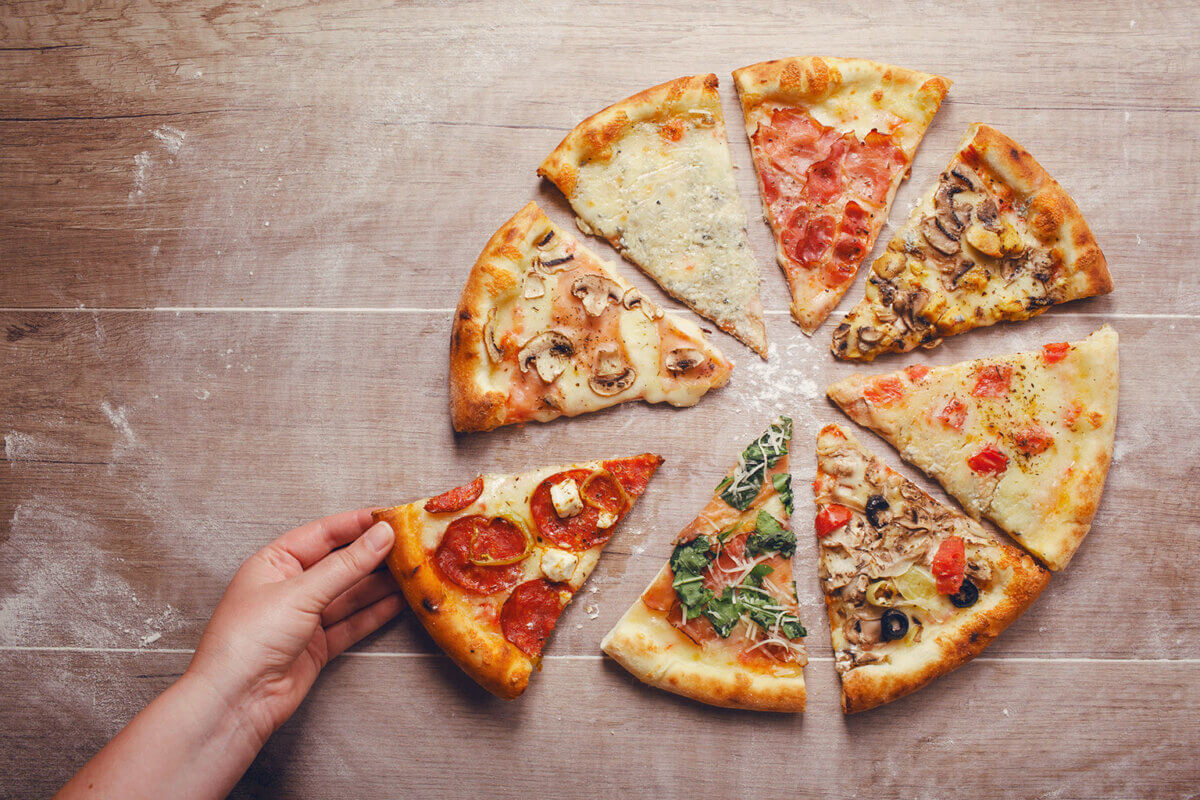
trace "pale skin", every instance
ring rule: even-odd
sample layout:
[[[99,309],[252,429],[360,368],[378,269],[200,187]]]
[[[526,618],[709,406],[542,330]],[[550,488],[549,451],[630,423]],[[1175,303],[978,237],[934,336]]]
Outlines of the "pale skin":
[[[370,508],[324,518],[289,531],[251,556],[237,572],[215,610],[183,675],[139,714],[59,791],[57,798],[221,798],[228,794],[273,732],[290,717],[307,694],[324,665],[396,615],[405,607],[392,576],[380,566],[393,543],[394,533],[387,523],[372,524]]]

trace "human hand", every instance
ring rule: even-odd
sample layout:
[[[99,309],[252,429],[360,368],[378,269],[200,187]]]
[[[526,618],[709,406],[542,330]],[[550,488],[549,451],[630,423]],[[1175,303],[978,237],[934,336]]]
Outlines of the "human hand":
[[[235,713],[244,718],[262,742],[291,716],[306,695],[324,665],[397,614],[405,607],[397,585],[387,569],[378,569],[393,544],[394,534],[387,522],[372,526],[369,508],[324,518],[289,531],[251,556],[235,574],[203,634],[185,676],[204,682]]]

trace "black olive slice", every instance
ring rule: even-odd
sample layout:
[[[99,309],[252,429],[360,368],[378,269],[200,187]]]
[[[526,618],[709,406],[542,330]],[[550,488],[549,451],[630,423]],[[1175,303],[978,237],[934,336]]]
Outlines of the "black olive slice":
[[[865,514],[868,520],[873,527],[878,528],[882,525],[878,517],[879,513],[888,510],[889,504],[881,494],[874,494],[869,497],[865,507]]]
[[[901,639],[907,634],[909,626],[909,620],[906,614],[895,609],[888,609],[881,617],[881,639],[886,642]]]
[[[979,600],[979,591],[975,584],[968,578],[964,578],[961,586],[959,590],[953,594],[949,595],[950,602],[957,608],[966,608],[974,605]]]

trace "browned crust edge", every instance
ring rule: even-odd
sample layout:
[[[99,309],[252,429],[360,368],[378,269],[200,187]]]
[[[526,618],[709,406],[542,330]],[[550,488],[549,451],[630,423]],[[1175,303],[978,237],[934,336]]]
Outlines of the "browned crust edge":
[[[420,540],[419,508],[415,503],[376,511],[373,515],[374,520],[388,522],[395,532],[395,543],[386,560],[410,607],[433,639],[461,669],[488,691],[504,699],[515,699],[526,689],[535,662],[497,633],[487,629],[466,615],[452,596],[425,553]]]
[[[449,392],[452,425],[459,432],[487,431],[505,424],[507,396],[504,392],[482,390],[474,378],[487,356],[482,347],[482,335],[488,309],[494,305],[494,299],[504,287],[516,284],[515,270],[504,269],[505,262],[516,263],[522,256],[515,243],[521,241],[535,225],[544,222],[548,225],[548,219],[536,203],[530,202],[499,228],[489,240],[469,272],[455,313],[450,342]]]

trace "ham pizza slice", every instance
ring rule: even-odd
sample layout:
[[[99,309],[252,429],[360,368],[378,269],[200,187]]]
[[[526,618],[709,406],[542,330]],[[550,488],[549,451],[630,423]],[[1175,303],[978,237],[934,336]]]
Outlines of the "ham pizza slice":
[[[1073,198],[1017,143],[990,126],[975,124],[967,131],[954,157],[871,267],[864,297],[833,332],[832,352],[840,358],[869,361],[881,353],[935,347],[945,337],[999,322],[1030,319],[1056,304],[1110,292],[1114,286],[1103,255]]]
[[[899,184],[907,174],[916,149],[951,84],[942,77],[860,59],[801,57],[764,62],[736,70],[733,75],[741,101],[766,217],[776,240],[778,261],[787,278],[792,296],[791,313],[804,332],[811,334],[841,300],[883,226]]]
[[[467,279],[453,324],[450,357],[451,422],[458,431],[482,431],[508,424],[578,415],[632,400],[691,406],[710,389],[727,383],[732,366],[692,321],[666,313],[566,231],[555,225],[531,202],[498,230],[486,246]]]
[[[1050,574],[1019,549],[995,540],[975,521],[943,505],[876,458],[837,425],[829,425],[820,432],[817,443],[817,478],[813,485],[817,510],[814,528],[820,545],[820,577],[829,616],[835,667],[842,682],[842,710],[848,714],[887,703],[916,690],[974,658],[1029,607],[1048,583]]]
[[[397,537],[386,562],[414,613],[438,645],[473,679],[495,695],[512,700],[525,690],[534,667],[539,667],[545,643],[565,608],[593,571],[607,542],[644,490],[663,459],[651,453],[632,457],[545,468],[518,474],[488,475],[438,496],[375,512],[375,519],[389,522]]]
[[[644,683],[712,705],[751,710],[789,712],[804,711],[806,697],[803,670],[807,660],[792,568],[796,539],[790,528],[793,498],[787,460],[792,420],[782,416],[746,449],[698,517],[679,534],[667,564],[602,642],[602,650]]]
[[[830,386],[826,394],[857,423],[871,429],[896,447],[902,457],[939,481],[972,517],[989,519],[1054,571],[1065,567],[1087,534],[1099,504],[1113,451],[1118,397],[1118,335],[1106,325],[1081,342],[1048,344],[1036,351],[973,360],[931,369],[915,364],[895,373],[872,376],[857,374]]]
[[[766,338],[759,292],[760,271],[746,237],[747,218],[735,183],[715,74],[684,77],[644,91],[603,110],[580,123],[541,164],[537,173],[553,182],[570,201],[583,231],[601,236],[672,295],[766,358]]]

